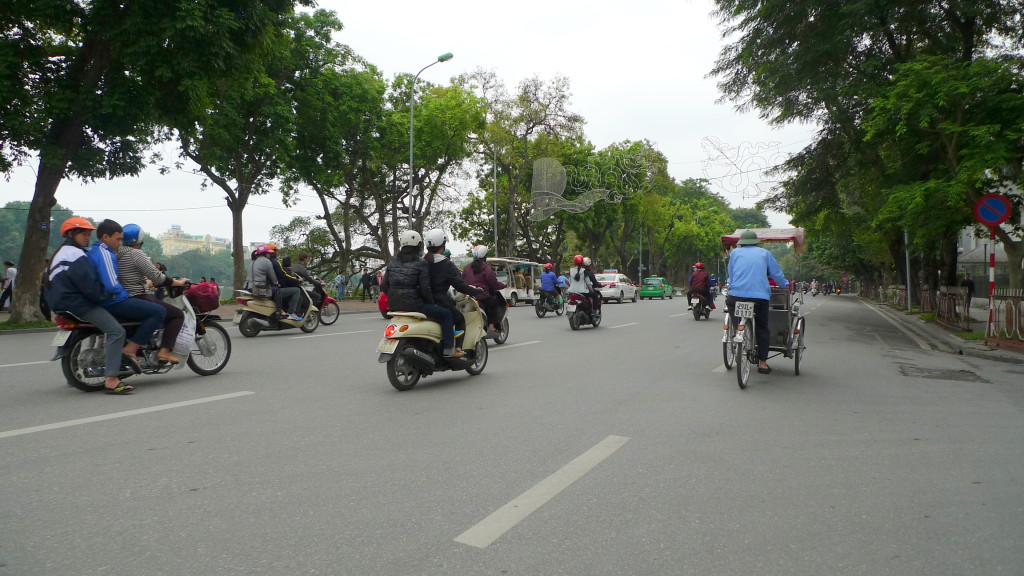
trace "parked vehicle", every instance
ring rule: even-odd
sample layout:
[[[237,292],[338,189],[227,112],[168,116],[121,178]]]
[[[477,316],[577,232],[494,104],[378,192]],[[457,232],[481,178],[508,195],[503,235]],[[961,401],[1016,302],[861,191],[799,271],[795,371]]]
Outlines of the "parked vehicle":
[[[186,365],[195,373],[203,376],[216,374],[226,366],[231,354],[231,342],[226,330],[218,323],[221,319],[217,314],[198,311],[184,295],[184,287],[168,287],[164,302],[181,308],[186,317],[185,327],[194,326],[194,338],[187,356],[174,351],[176,356],[186,359],[184,363],[174,364],[159,361],[157,357],[163,332],[162,328],[154,332],[148,344],[140,349],[136,359],[142,372],[137,372],[124,355],[119,370],[119,377],[123,380],[137,373],[148,374],[162,374]],[[105,338],[102,331],[66,312],[57,311],[54,316],[59,329],[52,343],[57,349],[53,360],[60,359],[63,373],[69,385],[86,392],[102,390],[104,386],[105,350]],[[123,323],[130,336],[137,327],[137,323]]]
[[[498,280],[507,286],[500,291],[510,307],[515,307],[520,301],[533,304],[540,295],[540,276],[543,271],[542,264],[518,258],[508,258],[493,257],[487,258],[487,262],[495,272]],[[517,285],[517,272],[522,274],[523,282]]]
[[[412,389],[422,378],[441,371],[465,370],[471,375],[479,375],[485,368],[488,357],[488,345],[485,337],[484,318],[476,301],[460,293],[456,298],[456,305],[466,320],[466,330],[461,344],[466,354],[460,358],[444,357],[440,324],[417,312],[393,311],[389,313],[391,319],[377,348],[379,355],[378,362],[386,364],[386,371],[389,381],[396,390],[405,391]]]
[[[278,317],[275,302],[271,299],[257,298],[251,292],[244,290],[237,290],[238,296],[236,300],[239,306],[234,316],[233,323],[238,326],[240,333],[246,337],[255,337],[262,331],[277,331],[297,328],[306,333],[312,333],[317,329],[320,323],[320,316],[312,298],[305,289],[299,289],[299,297],[304,299],[304,303],[298,307],[303,310],[302,320],[292,320]]]
[[[650,299],[657,298],[664,299],[667,295],[670,300],[673,296],[673,288],[665,277],[649,277],[643,279],[639,295],[640,300],[645,298]]]
[[[601,316],[593,314],[593,305],[590,298],[586,296],[574,293],[569,293],[566,305],[566,313],[570,326],[572,330],[578,330],[581,326],[590,324],[597,328],[601,322]]]
[[[620,304],[626,299],[636,302],[638,298],[639,287],[635,284],[626,276],[622,274],[611,272],[606,272],[596,275],[597,280],[604,286],[599,291],[605,303],[615,299]]]

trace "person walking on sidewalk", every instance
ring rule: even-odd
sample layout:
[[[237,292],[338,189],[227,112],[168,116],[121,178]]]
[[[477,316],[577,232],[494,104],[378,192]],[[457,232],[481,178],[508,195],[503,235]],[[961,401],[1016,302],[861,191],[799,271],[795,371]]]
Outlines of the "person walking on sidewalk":
[[[13,299],[12,295],[18,270],[17,269],[12,261],[5,261],[4,265],[6,269],[5,275],[2,282],[2,293],[0,293],[0,310],[2,310],[6,302]]]
[[[370,290],[372,279],[368,268],[364,268],[359,282],[361,289],[361,302],[365,302],[366,298],[369,297],[373,300]]]
[[[964,274],[964,278],[961,280],[960,285],[965,288],[965,305],[964,314],[966,317],[970,317],[970,309],[972,300],[976,289],[974,281],[969,272]]]

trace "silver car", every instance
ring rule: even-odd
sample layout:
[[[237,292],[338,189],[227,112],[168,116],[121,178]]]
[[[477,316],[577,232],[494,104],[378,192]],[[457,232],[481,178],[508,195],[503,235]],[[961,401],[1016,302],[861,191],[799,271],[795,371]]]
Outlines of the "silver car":
[[[597,279],[603,286],[599,291],[605,303],[613,299],[620,303],[627,299],[633,302],[637,301],[638,286],[631,281],[628,277],[622,274],[614,273],[595,274]]]

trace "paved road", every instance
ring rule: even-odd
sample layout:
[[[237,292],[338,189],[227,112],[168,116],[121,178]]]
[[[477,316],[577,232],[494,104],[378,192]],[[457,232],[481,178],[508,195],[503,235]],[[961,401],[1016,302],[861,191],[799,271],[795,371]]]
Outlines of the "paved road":
[[[1024,368],[941,353],[859,300],[846,296],[810,299],[806,305],[809,347],[798,377],[787,359],[774,358],[772,375],[755,374],[744,392],[721,364],[720,314],[710,322],[694,322],[679,299],[606,305],[603,327],[571,332],[564,318],[537,319],[529,307],[514,308],[510,341],[494,348],[483,375],[441,374],[401,394],[390,387],[373,351],[385,323],[377,314],[348,315],[311,335],[288,331],[245,340],[232,328],[234,351],[226,371],[205,379],[187,371],[135,379],[140,391],[125,397],[81,393],[63,384],[45,334],[0,335],[0,576],[107,575],[580,575],[1020,574],[1024,569]]]

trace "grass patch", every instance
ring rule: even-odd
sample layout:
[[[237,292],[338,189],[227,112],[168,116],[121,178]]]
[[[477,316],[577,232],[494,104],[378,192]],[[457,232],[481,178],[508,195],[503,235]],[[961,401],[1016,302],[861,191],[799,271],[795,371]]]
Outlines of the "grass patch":
[[[934,313],[929,313],[925,314],[923,312],[920,316],[920,320],[924,321],[925,322],[934,322],[936,318],[936,314]]]
[[[985,332],[976,331],[972,332],[967,332],[955,333],[956,336],[964,340],[973,341],[978,341],[985,340],[986,336]]]
[[[46,321],[28,322],[17,322],[8,321],[4,322],[0,322],[0,331],[11,330],[18,330],[42,328],[52,328],[57,327],[55,323]]]

